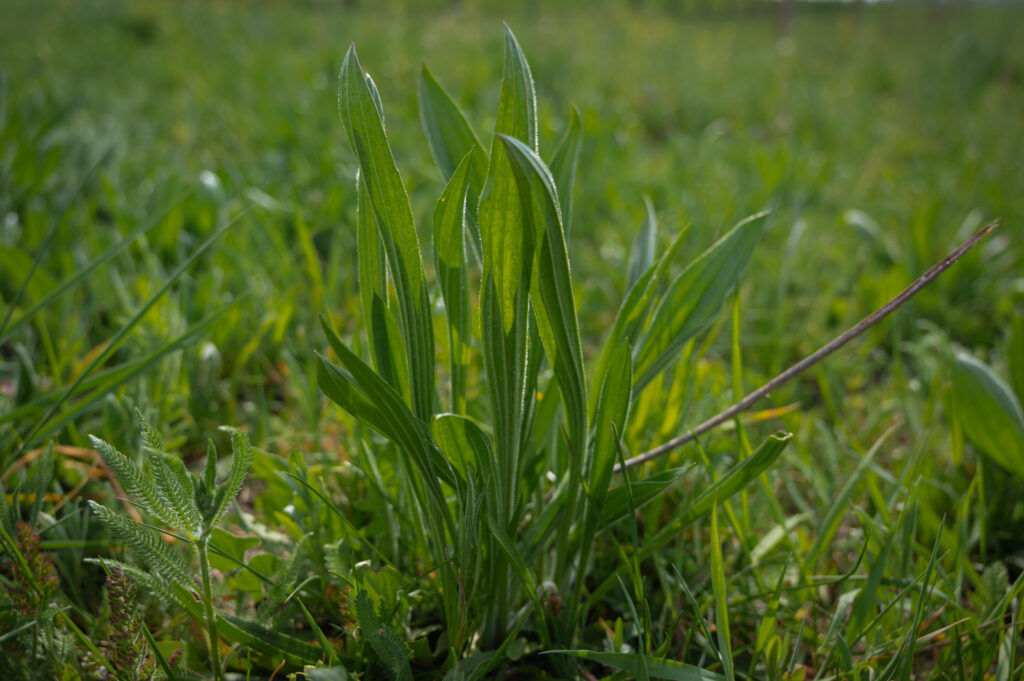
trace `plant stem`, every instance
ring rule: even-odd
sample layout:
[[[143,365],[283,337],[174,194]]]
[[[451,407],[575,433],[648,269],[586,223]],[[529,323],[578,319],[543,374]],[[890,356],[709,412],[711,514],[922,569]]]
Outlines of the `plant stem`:
[[[624,467],[633,467],[658,457],[693,440],[751,407],[770,393],[837,350],[879,322],[931,282],[998,226],[998,222],[992,222],[971,237],[924,273],[902,292],[832,341],[790,367],[727,409],[717,414],[686,433],[625,461]],[[616,464],[613,471],[620,472],[624,466]]]
[[[210,530],[204,531],[197,543],[197,548],[199,556],[202,585],[202,596],[207,625],[210,655],[210,663],[215,681],[221,681],[222,673],[220,666],[218,640],[215,615],[213,605],[209,562],[207,554],[211,527]]]

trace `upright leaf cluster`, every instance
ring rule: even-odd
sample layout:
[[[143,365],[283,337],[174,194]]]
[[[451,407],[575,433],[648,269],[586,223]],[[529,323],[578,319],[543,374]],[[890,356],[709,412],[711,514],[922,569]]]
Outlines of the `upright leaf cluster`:
[[[502,651],[530,614],[542,643],[572,643],[584,604],[584,580],[595,536],[668,488],[682,475],[676,471],[636,482],[636,494],[613,487],[611,478],[635,397],[676,363],[683,347],[714,320],[746,265],[763,228],[764,213],[745,219],[675,276],[669,276],[683,244],[682,235],[657,258],[658,228],[652,205],[629,262],[628,291],[588,381],[566,239],[570,229],[573,182],[582,141],[580,118],[573,110],[566,136],[550,156],[542,156],[538,141],[537,104],[531,70],[517,40],[506,27],[503,77],[491,143],[482,145],[463,113],[425,66],[420,83],[420,116],[435,161],[446,184],[433,214],[432,229],[436,290],[432,292],[408,199],[385,132],[383,106],[372,80],[361,68],[353,45],[348,52],[339,78],[339,113],[357,162],[359,287],[369,357],[366,361],[324,321],[323,330],[338,362],[317,356],[319,384],[327,395],[363,425],[387,438],[395,455],[402,487],[413,501],[411,542],[423,541],[437,567],[452,665],[473,645]],[[448,362],[436,362],[431,296],[444,302]],[[759,466],[733,470],[718,498],[724,500],[765,469]],[[756,456],[758,464],[773,461],[785,445],[785,437],[772,439]],[[539,598],[538,584],[547,584],[566,607],[548,608],[552,597]],[[702,500],[684,513],[687,524],[711,510]]]

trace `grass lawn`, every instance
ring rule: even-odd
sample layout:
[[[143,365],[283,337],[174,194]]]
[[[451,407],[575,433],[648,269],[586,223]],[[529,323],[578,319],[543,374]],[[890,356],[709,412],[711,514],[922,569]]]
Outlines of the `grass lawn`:
[[[8,0],[0,24],[0,478],[0,645],[4,678],[93,678],[135,660],[159,674],[268,678],[323,664],[310,678],[789,678],[1018,679],[1024,662],[1017,604],[1024,581],[1024,229],[1024,16],[1020,7],[910,4],[799,6],[783,36],[772,4],[567,3],[441,3],[35,2]],[[768,209],[739,285],[724,277],[712,313],[650,383],[630,392],[607,462],[653,448],[720,411],[878,308],[975,231],[998,218],[998,230],[890,318],[726,426],[656,461],[612,478],[606,499],[570,473],[577,451],[588,460],[602,450],[600,407],[580,405],[584,425],[576,436],[568,368],[540,359],[521,425],[503,424],[482,291],[491,260],[465,259],[469,336],[461,392],[447,330],[451,302],[434,262],[435,209],[449,179],[436,165],[421,122],[419,88],[424,63],[457,104],[488,155],[517,153],[491,141],[502,91],[504,20],[515,34],[535,80],[538,158],[558,170],[557,150],[577,113],[582,131],[574,188],[560,197],[586,390],[599,392],[616,319],[637,267],[672,253],[654,296],[743,217]],[[339,110],[339,71],[353,42],[383,104],[384,128],[408,197],[429,291],[420,303],[434,349],[409,339],[401,283],[373,280],[357,180],[360,163]],[[323,387],[329,359],[359,377],[344,347],[378,371],[416,412],[417,371],[431,374],[427,410],[391,434]],[[87,501],[158,527],[179,527],[142,501],[148,492],[130,471],[155,477],[156,487],[214,503],[213,478],[225,486],[224,512],[163,540],[141,525],[122,530],[90,511]],[[456,471],[430,482],[396,439],[422,427]],[[779,430],[792,433],[761,471],[741,465]],[[187,569],[179,580],[139,546],[146,535]],[[655,319],[629,335],[634,380]],[[485,449],[504,467],[512,478],[479,473]],[[209,438],[222,450],[219,468],[203,473]],[[100,458],[92,434],[129,456]],[[531,347],[556,355],[543,326]],[[389,311],[370,321],[371,288]],[[237,469],[252,464],[235,505]],[[434,514],[455,519],[448,531],[432,526]],[[123,560],[128,581],[104,575]],[[157,430],[139,435],[136,410]],[[127,653],[116,631],[136,632]],[[219,655],[210,652],[212,607]],[[443,410],[467,417],[438,424]]]

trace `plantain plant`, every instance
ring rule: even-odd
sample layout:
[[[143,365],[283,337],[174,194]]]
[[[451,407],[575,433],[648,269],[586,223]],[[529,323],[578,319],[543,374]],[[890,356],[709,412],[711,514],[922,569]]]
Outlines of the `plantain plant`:
[[[658,258],[655,220],[646,222],[630,261],[629,288],[602,348],[588,370],[584,358],[566,239],[570,229],[572,186],[582,139],[580,116],[573,110],[568,131],[558,147],[543,154],[538,146],[536,97],[529,65],[512,32],[506,28],[504,72],[493,137],[483,146],[454,102],[424,66],[420,89],[421,118],[437,166],[447,183],[432,215],[433,280],[425,273],[429,250],[420,244],[410,203],[389,145],[381,98],[351,46],[340,71],[339,112],[357,161],[359,287],[368,357],[341,338],[326,318],[321,326],[337,361],[318,354],[318,381],[326,395],[353,417],[367,457],[394,459],[408,526],[403,527],[403,553],[422,546],[437,577],[445,632],[440,643],[452,678],[480,678],[498,662],[523,655],[523,631],[539,649],[573,651],[589,607],[616,582],[617,573],[591,575],[592,545],[605,530],[669,488],[685,471],[677,468],[628,484],[613,486],[613,474],[638,396],[678,365],[682,348],[713,322],[750,258],[765,225],[765,212],[741,221],[675,276],[669,275],[681,249],[682,235]],[[693,500],[664,531],[634,551],[643,559],[766,470],[783,450],[790,436],[779,432]],[[644,664],[671,665],[681,675],[695,670],[640,650]],[[443,333],[435,335],[434,302],[444,304]],[[626,669],[638,664],[633,655],[605,662]]]
[[[116,561],[104,561],[167,600],[180,605],[205,625],[210,667],[216,680],[223,678],[219,651],[218,616],[215,611],[210,566],[211,536],[242,487],[252,461],[252,451],[247,437],[241,430],[224,428],[231,435],[232,455],[230,474],[221,484],[217,482],[217,451],[210,442],[204,472],[199,476],[189,472],[181,458],[165,453],[161,436],[137,412],[148,469],[147,473],[108,443],[96,437],[91,438],[93,446],[116,477],[122,488],[133,497],[136,506],[159,524],[159,528],[132,519],[94,501],[89,502],[95,514],[108,527],[115,538],[134,550],[151,571],[147,572]],[[161,533],[171,536],[188,545],[198,562],[198,572],[189,566],[173,548],[163,540]],[[194,608],[196,601],[202,605],[201,615]]]

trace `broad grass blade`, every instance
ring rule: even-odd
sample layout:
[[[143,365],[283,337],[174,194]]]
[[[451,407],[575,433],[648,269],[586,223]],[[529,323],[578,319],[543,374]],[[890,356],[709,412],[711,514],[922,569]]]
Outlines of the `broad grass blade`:
[[[469,175],[469,183],[473,188],[472,195],[478,197],[486,178],[488,158],[476,135],[467,122],[462,112],[424,64],[423,64],[419,89],[419,107],[420,117],[434,160],[446,182],[450,181],[458,165],[467,155],[471,155]]]
[[[643,197],[645,208],[645,216],[644,221],[633,242],[626,277],[627,290],[631,289],[640,277],[656,263],[656,254],[658,227],[656,212],[650,197],[646,193]]]
[[[581,118],[577,110],[574,106],[571,110],[569,128],[552,157],[549,166],[556,185],[558,189],[558,196],[562,211],[562,216],[565,234],[568,241],[572,223],[573,189],[578,161],[583,139]]]
[[[586,428],[586,402],[581,345],[570,271],[556,188],[550,172],[536,153],[519,140],[499,134],[515,172],[523,216],[523,231],[534,234],[535,256],[530,294],[541,339],[560,386],[569,429],[570,442],[581,452]]]
[[[435,209],[433,217],[433,239],[437,277],[445,303],[448,328],[450,360],[451,408],[454,413],[465,413],[466,403],[466,384],[468,373],[471,314],[468,265],[463,239],[470,186],[470,172],[472,165],[471,151],[462,160],[452,176]]]
[[[533,236],[526,231],[513,169],[497,134],[506,134],[525,141],[535,150],[537,143],[536,103],[533,81],[525,57],[510,30],[506,27],[504,72],[487,177],[479,205],[479,223],[483,254],[483,267],[480,299],[483,355],[494,426],[495,449],[501,465],[499,481],[502,492],[502,523],[511,515],[517,487],[522,429],[525,418],[527,396],[532,397],[532,390],[527,384],[527,352],[529,332],[528,303]]]
[[[352,45],[347,54],[341,69],[339,91],[339,111],[358,162],[385,249],[397,296],[408,358],[413,412],[422,420],[427,420],[433,412],[434,399],[434,344],[430,303],[421,257],[420,247],[408,198],[388,143],[379,109]]]
[[[625,431],[631,398],[632,374],[631,349],[627,343],[621,343],[613,353],[608,370],[600,387],[594,423],[594,431],[588,483],[591,502],[596,508],[606,508],[604,503],[614,466],[618,445],[616,433]]]
[[[658,679],[666,679],[670,681],[722,681],[726,678],[720,674],[684,663],[648,655],[645,660],[650,677]],[[582,659],[591,660],[600,664],[635,675],[641,674],[640,663],[636,654],[604,652],[584,650],[553,650],[547,652],[572,655]]]
[[[636,375],[635,390],[640,391],[656,376],[669,365],[688,340],[707,327],[717,316],[728,293],[735,284],[746,265],[762,232],[766,211],[745,219],[703,253],[672,281],[654,312],[648,328],[641,341],[636,344],[634,365]]]
[[[1024,411],[1013,392],[987,365],[964,353],[958,353],[954,360],[953,373],[953,382],[960,419],[967,437],[994,461],[1018,477],[1024,477]]]
[[[683,528],[709,512],[715,503],[724,503],[771,466],[779,456],[792,438],[792,433],[779,432],[768,437],[752,455],[733,467],[714,484],[707,488],[692,502],[685,507],[675,520],[668,524],[647,540],[643,552],[644,556],[649,555]]]

